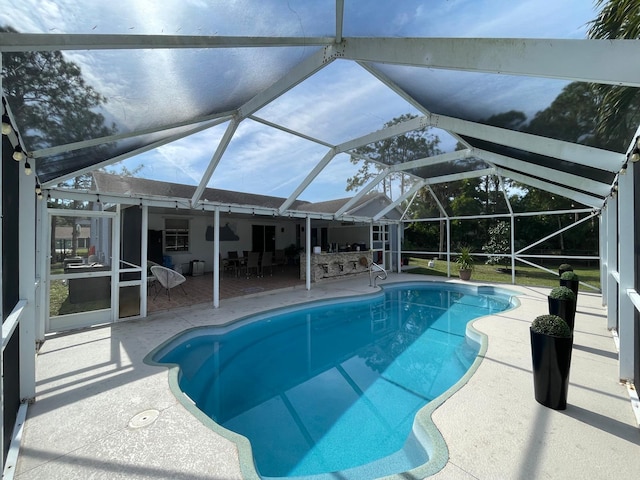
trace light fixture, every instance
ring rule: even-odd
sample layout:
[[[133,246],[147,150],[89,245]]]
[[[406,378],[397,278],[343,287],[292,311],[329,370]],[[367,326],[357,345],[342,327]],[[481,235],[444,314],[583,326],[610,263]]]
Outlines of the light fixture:
[[[97,194],[96,203],[100,203],[100,199],[99,194]]]
[[[625,162],[621,168],[619,172],[620,175],[622,175],[626,174],[627,170],[628,162]]]
[[[40,193],[37,193],[37,198],[38,200],[42,200],[43,198],[42,192],[38,192]]]
[[[9,135],[11,134],[13,130],[9,116],[3,114],[2,117],[2,134],[5,135]]]
[[[28,159],[25,163],[25,173],[26,175],[30,175],[32,173],[32,169],[28,161]]]
[[[42,192],[41,187],[41,186],[37,180],[36,179],[35,192],[36,194],[41,195]]]
[[[634,162],[634,163],[639,161],[640,159],[640,147],[636,147],[632,152],[629,158],[630,161]]]
[[[19,144],[15,146],[14,151],[12,156],[14,160],[19,162],[25,159],[25,154],[21,146]]]

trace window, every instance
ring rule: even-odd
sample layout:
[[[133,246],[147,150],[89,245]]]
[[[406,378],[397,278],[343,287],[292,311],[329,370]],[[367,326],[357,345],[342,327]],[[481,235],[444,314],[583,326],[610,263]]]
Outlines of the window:
[[[388,241],[388,225],[373,225],[373,241],[376,242],[382,242],[387,243]]]
[[[189,219],[167,218],[165,220],[165,251],[170,252],[185,252],[189,250]]]

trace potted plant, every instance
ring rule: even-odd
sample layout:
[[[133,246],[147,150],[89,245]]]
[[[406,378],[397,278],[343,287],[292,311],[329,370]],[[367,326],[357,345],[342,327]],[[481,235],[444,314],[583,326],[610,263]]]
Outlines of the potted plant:
[[[548,296],[548,300],[549,314],[560,316],[569,326],[573,332],[576,307],[576,297],[573,291],[569,288],[565,286],[557,286],[552,289]]]
[[[570,264],[566,263],[562,263],[558,268],[558,273],[560,277],[564,272],[569,271],[573,271],[573,267]]]
[[[566,271],[560,275],[560,285],[565,286],[571,289],[574,293],[577,301],[579,286],[579,276],[575,272],[571,271]]]
[[[567,323],[560,316],[548,314],[536,317],[530,327],[530,335],[535,398],[537,402],[549,408],[560,410],[566,409],[573,338],[572,333]]]
[[[464,280],[468,280],[471,278],[471,274],[474,268],[474,260],[469,247],[462,247],[458,256],[456,262],[459,268],[459,275],[460,279]]]

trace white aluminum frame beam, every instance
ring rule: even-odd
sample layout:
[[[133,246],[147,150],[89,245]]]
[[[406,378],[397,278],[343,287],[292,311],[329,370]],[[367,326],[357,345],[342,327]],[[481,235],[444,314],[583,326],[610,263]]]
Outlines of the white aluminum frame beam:
[[[201,179],[199,184],[194,193],[191,200],[191,205],[196,205],[200,199],[215,169],[219,163],[223,155],[232,139],[235,132],[239,126],[240,120],[234,117],[230,122],[218,146]]]
[[[618,172],[626,160],[624,154],[535,135],[482,124],[445,116],[432,114],[427,117],[428,125],[498,144],[515,148],[562,160],[566,160],[577,164],[614,173]]]
[[[336,26],[335,41],[338,43],[342,42],[343,29],[344,15],[344,0],[336,0]]]
[[[83,168],[74,172],[60,176],[46,182],[42,182],[41,187],[44,188],[50,187],[83,174],[91,172],[99,168],[107,166],[124,160],[159,147],[201,131],[211,128],[215,124],[199,126],[186,132],[171,136],[153,143],[140,148],[106,160]]]
[[[276,37],[190,35],[151,35],[94,34],[58,34],[26,33],[0,33],[0,52],[56,51],[73,50],[111,50],[134,49],[191,49],[236,48],[303,47],[332,45],[336,40],[332,37]]]
[[[282,215],[308,186],[322,171],[335,156],[337,153],[335,148],[331,148],[325,155],[316,165],[313,169],[278,209],[278,213]]]
[[[248,101],[238,109],[240,118],[245,118],[253,114],[260,109],[291,89],[335,60],[340,54],[334,47],[330,46],[318,51],[295,66],[276,82]]]
[[[519,173],[533,176],[541,178],[553,178],[554,182],[564,184],[569,186],[586,192],[590,192],[603,197],[607,196],[611,190],[611,185],[550,168],[533,164],[520,160],[479,149],[473,149],[473,155],[497,166],[514,169]],[[505,170],[505,177],[509,176]]]
[[[632,61],[640,50],[640,40],[595,40],[500,38],[346,38],[343,58],[359,61],[486,73],[552,78],[574,81],[640,87],[640,63]]]
[[[381,172],[346,203],[339,210],[335,212],[335,217],[339,218],[346,212],[362,198],[374,188],[389,174],[389,169],[386,169]]]
[[[403,201],[407,199],[410,196],[414,196],[427,182],[424,180],[415,183],[411,188],[394,201],[385,207],[373,217],[373,222],[377,221],[381,218],[387,213],[393,209]]]
[[[549,183],[539,179],[530,177],[526,175],[503,169],[503,168],[496,166],[495,169],[497,173],[505,177],[536,188],[571,199],[584,205],[598,209],[602,207],[604,200],[603,198],[593,196]]]
[[[305,134],[288,128],[278,124],[269,121],[255,115],[251,115],[247,117],[247,118],[264,125],[281,131],[298,137],[329,148],[334,146],[330,143],[325,141]]]
[[[143,135],[166,131],[176,128],[207,122],[207,125],[200,125],[190,131],[177,135],[172,135],[172,139],[178,139],[208,128],[213,127],[232,118],[234,112],[223,112],[225,113],[192,119],[187,121],[180,122],[119,134],[71,143],[29,152],[35,158],[39,158],[48,156],[100,145],[130,138],[134,138]]]

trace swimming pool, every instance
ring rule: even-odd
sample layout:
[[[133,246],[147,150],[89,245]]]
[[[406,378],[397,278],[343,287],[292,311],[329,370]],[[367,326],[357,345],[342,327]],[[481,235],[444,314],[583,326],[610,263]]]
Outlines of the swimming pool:
[[[473,319],[510,308],[513,304],[511,292],[493,288],[439,283],[407,282],[386,285],[376,294],[315,302],[249,317],[223,327],[201,327],[183,332],[159,347],[148,356],[150,363],[173,365],[174,379],[182,393],[174,391],[187,407],[191,402],[216,424],[216,429],[237,442],[239,433],[251,442],[250,453],[241,448],[241,456],[249,456],[262,478],[296,477],[368,479],[388,475],[442,462],[443,449],[446,463],[446,446],[429,422],[417,421],[424,411],[439,405],[475,364],[483,338],[467,325]]]

